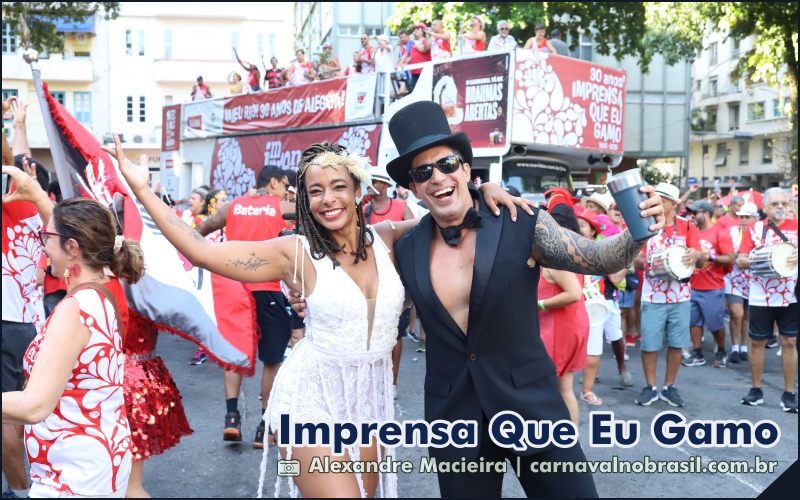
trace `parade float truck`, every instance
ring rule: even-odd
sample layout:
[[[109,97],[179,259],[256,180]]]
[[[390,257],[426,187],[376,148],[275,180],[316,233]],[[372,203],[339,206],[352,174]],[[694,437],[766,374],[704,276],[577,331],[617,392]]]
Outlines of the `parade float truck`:
[[[470,139],[474,150],[473,178],[515,187],[526,196],[536,200],[548,187],[569,185],[571,176],[587,176],[591,168],[616,166],[622,158],[626,75],[625,71],[551,54],[519,49],[512,51],[485,52],[469,56],[408,66],[405,70],[422,69],[413,91],[397,98],[402,74],[366,74],[311,83],[304,85],[164,107],[163,120],[161,184],[175,199],[186,197],[193,187],[206,183],[235,197],[254,185],[258,171],[265,163],[295,169],[304,147],[323,140],[337,142],[383,166],[398,155],[387,126],[394,113],[417,100],[434,100],[444,108],[453,131],[464,131]]]

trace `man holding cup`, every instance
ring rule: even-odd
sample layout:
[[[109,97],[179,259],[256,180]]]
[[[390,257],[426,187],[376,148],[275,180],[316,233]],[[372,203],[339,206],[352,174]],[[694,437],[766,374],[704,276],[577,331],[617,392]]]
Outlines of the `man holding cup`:
[[[679,280],[671,276],[654,277],[650,275],[651,258],[679,244],[687,249],[677,264],[685,270],[693,268],[700,256],[699,235],[696,227],[686,219],[676,215],[676,208],[680,200],[680,190],[672,184],[661,183],[656,186],[656,193],[662,198],[665,220],[664,228],[654,237],[649,240],[636,261],[637,267],[645,270],[642,297],[641,345],[643,369],[647,383],[635,401],[637,405],[647,406],[660,398],[675,408],[684,406],[684,402],[674,386],[682,359],[682,349],[689,345],[690,316],[691,308],[691,291],[689,279]],[[668,346],[667,365],[663,389],[660,394],[656,387],[657,358],[665,340]]]

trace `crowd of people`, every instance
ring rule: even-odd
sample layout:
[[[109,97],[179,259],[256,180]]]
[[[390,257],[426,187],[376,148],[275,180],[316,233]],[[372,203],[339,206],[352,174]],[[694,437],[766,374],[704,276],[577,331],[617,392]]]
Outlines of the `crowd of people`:
[[[296,50],[294,59],[283,68],[276,57],[271,57],[269,67],[262,58],[263,75],[257,64],[242,60],[234,50],[236,61],[244,72],[245,78],[235,69],[228,74],[229,95],[242,94],[358,74],[399,72],[398,77],[405,82],[405,66],[439,60],[443,60],[484,51],[517,49],[520,45],[510,33],[511,25],[507,20],[501,20],[496,23],[497,34],[488,39],[485,22],[481,16],[473,16],[468,25],[462,26],[459,33],[447,33],[441,19],[434,19],[428,26],[424,21],[397,31],[398,45],[393,47],[387,34],[373,35],[362,33],[360,37],[360,48],[353,52],[352,60],[342,64],[334,53],[332,44],[328,41],[322,45],[320,53],[309,61],[303,48]],[[562,40],[563,35],[557,28],[550,31],[551,39],[546,39],[547,27],[541,23],[534,26],[534,35],[522,45],[524,49],[548,52],[569,57],[569,47]],[[197,81],[190,94],[192,101],[213,98],[208,85],[204,83],[202,76],[198,76]],[[421,72],[418,67],[408,71],[408,87],[412,87]]]
[[[796,412],[797,330],[797,216],[784,191],[774,187],[763,194],[763,211],[734,195],[726,214],[715,210],[716,199],[691,201],[670,183],[643,187],[642,217],[655,217],[654,238],[635,243],[611,195],[596,193],[579,200],[564,188],[549,189],[545,207],[535,207],[490,182],[477,187],[470,179],[471,147],[465,133],[452,134],[441,106],[425,101],[409,105],[394,116],[388,128],[400,154],[384,168],[371,167],[340,145],[324,143],[308,146],[295,171],[264,165],[251,191],[233,200],[206,185],[193,189],[184,209],[151,188],[148,167],[127,160],[118,137],[106,152],[116,158],[123,177],[160,231],[190,263],[244,284],[255,308],[261,378],[262,413],[251,445],[265,451],[259,490],[263,485],[267,449],[276,442],[280,414],[302,422],[393,420],[403,336],[408,333],[428,358],[425,391],[425,419],[485,421],[490,409],[512,409],[527,419],[578,421],[580,405],[574,391],[574,374],[583,371],[579,400],[593,406],[604,405],[595,384],[605,339],[612,345],[621,384],[635,384],[626,348],[640,344],[645,385],[634,403],[647,406],[660,399],[677,408],[685,404],[675,387],[679,367],[704,365],[703,332],[709,329],[716,345],[713,367],[749,361],[753,384],[741,403],[754,406],[765,402],[762,379],[765,350],[777,333],[784,373],[783,411]],[[121,282],[136,283],[144,273],[143,249],[123,236],[113,210],[85,197],[60,200],[40,163],[31,158],[24,136],[25,107],[11,100],[16,131],[13,149],[3,139],[3,171],[13,187],[3,198],[4,262],[20,273],[3,277],[3,469],[13,496],[145,497],[143,463],[192,433],[178,389],[156,350],[157,326],[128,307]],[[305,496],[397,496],[396,475],[387,473],[320,474],[307,471],[313,458],[333,455],[328,449],[280,446],[281,456],[301,460],[303,471],[289,483]],[[572,474],[566,484],[559,477],[524,473],[519,479],[528,494],[597,496],[591,474]],[[241,442],[240,373],[226,370],[223,381],[226,401],[223,440]],[[500,494],[497,476],[475,485],[457,474],[441,473],[438,482],[443,495]],[[430,451],[440,460],[512,455],[483,437],[477,449],[447,447]],[[785,263],[795,277],[766,274],[761,252],[787,243],[793,247]],[[585,460],[579,444],[569,448],[522,452],[522,460]],[[374,445],[346,447],[350,460],[379,460],[395,451]],[[30,271],[7,240],[16,232],[33,235]],[[662,391],[656,387],[656,362],[666,342],[667,369]],[[480,47],[482,22],[474,17],[470,40]],[[730,356],[721,312],[727,303],[730,319]],[[450,46],[436,23],[431,30],[442,52]],[[200,348],[190,362],[201,365],[208,357]],[[531,302],[530,314],[518,311],[519,300]],[[666,250],[683,248],[674,259]],[[509,323],[497,330],[498,316]],[[517,300],[503,299],[510,289]],[[31,467],[25,474],[24,453]]]
[[[540,283],[540,308],[548,321],[575,324],[574,304],[586,301],[576,329],[552,327],[558,333],[549,335],[551,354],[559,367],[559,377],[584,370],[580,399],[595,407],[604,404],[593,390],[604,337],[612,346],[622,386],[635,385],[625,362],[630,360],[625,348],[640,346],[645,385],[634,403],[646,406],[660,399],[677,408],[686,405],[676,386],[680,366],[694,367],[706,364],[703,343],[704,331],[710,332],[713,341],[712,368],[749,363],[753,384],[740,403],[755,406],[765,403],[762,378],[765,348],[779,347],[784,376],[784,392],[772,398],[783,411],[797,413],[796,373],[797,369],[796,335],[798,327],[796,295],[797,245],[797,204],[782,188],[772,188],[763,193],[763,209],[733,192],[725,205],[713,191],[706,199],[691,199],[699,188],[693,187],[682,195],[676,186],[664,182],[655,188],[662,200],[666,221],[664,229],[649,241],[629,268],[604,277],[563,276],[546,270]],[[578,199],[561,187],[546,192],[548,210],[567,228],[576,224],[586,238],[606,238],[626,228],[620,212],[611,195],[598,193]],[[781,244],[788,244],[784,262],[765,263],[762,252]],[[586,315],[596,310],[598,294],[606,300],[605,322],[589,325]],[[660,391],[656,379],[658,353],[663,350],[666,343],[666,373]],[[578,408],[568,379],[565,399],[572,408]],[[756,259],[757,272],[751,271],[751,259]],[[559,339],[559,334],[569,335],[571,331],[575,338]],[[780,264],[789,271],[772,272]],[[542,337],[547,331],[543,318]],[[726,316],[730,338],[726,334]]]

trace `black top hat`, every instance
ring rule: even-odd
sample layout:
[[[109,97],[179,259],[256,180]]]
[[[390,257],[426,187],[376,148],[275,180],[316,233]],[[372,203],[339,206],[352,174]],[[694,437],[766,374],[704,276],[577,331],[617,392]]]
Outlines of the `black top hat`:
[[[473,152],[467,135],[463,132],[452,133],[443,109],[437,103],[430,101],[420,101],[409,105],[398,112],[392,117],[389,123],[390,134],[400,155],[386,165],[388,173],[397,184],[408,189],[410,181],[408,173],[413,158],[421,152],[435,146],[444,145],[450,146],[459,152],[464,162],[472,164]]]

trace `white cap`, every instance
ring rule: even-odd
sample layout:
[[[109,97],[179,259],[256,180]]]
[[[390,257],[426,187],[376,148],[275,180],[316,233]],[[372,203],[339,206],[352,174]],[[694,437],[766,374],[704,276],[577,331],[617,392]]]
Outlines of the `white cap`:
[[[751,216],[755,217],[758,216],[758,209],[755,203],[747,202],[742,205],[741,209],[736,212],[736,216]]]
[[[676,203],[680,203],[680,191],[678,187],[672,184],[668,183],[660,183],[655,187],[655,192],[660,196],[671,200]]]
[[[597,204],[601,207],[607,212],[614,203],[613,197],[608,193],[601,193],[596,190],[593,194],[586,199],[589,201],[591,201]]]
[[[389,175],[385,167],[375,166],[370,169],[370,173],[373,181],[379,181],[387,183],[391,186],[395,186],[395,183]]]

